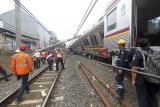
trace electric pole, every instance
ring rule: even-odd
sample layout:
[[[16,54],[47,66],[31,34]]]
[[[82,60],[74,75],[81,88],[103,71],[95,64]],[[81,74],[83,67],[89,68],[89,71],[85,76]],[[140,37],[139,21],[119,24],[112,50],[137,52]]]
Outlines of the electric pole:
[[[16,48],[20,48],[19,47],[21,44],[21,16],[20,3],[19,5],[20,1],[21,0],[15,0],[15,17],[16,31]],[[17,2],[16,3],[16,1],[17,1]]]

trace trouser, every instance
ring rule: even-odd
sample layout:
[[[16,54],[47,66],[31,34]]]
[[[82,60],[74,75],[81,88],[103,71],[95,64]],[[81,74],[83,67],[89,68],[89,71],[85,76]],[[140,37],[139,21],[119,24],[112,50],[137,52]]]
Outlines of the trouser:
[[[52,67],[53,63],[52,59],[51,61],[49,60],[47,60],[49,67],[50,72],[52,69],[53,71]]]
[[[146,81],[145,80],[141,81],[136,80],[136,91],[138,99],[139,107],[158,107],[158,101],[156,95],[160,87],[159,85],[153,84]]]
[[[28,81],[29,73],[28,74],[20,75],[20,77],[22,80],[22,84],[20,88],[16,97],[17,100],[20,100],[21,99],[24,92],[24,91],[28,91],[29,89]]]
[[[123,80],[124,82],[124,76],[122,72],[122,74],[118,74],[118,72],[115,78],[117,85],[117,91],[118,95],[123,96],[124,94],[124,85]]]
[[[42,64],[45,64],[46,59],[45,61],[45,59],[47,58],[43,57],[41,58]]]
[[[37,69],[38,67],[36,59],[34,62],[33,60],[34,64],[34,69]]]
[[[6,70],[1,67],[0,68],[0,72],[4,77],[5,80],[7,80],[7,74]]]
[[[39,63],[41,63],[41,59],[39,58],[37,58],[37,66],[39,69],[41,64]]]
[[[59,62],[60,62],[63,69],[64,69],[64,67],[63,58],[57,58],[56,63],[56,70],[58,70]]]

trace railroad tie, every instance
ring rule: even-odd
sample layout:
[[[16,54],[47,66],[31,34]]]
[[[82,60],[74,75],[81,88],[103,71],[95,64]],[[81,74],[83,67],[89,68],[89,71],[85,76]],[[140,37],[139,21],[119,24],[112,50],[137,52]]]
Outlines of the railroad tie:
[[[42,103],[43,101],[43,99],[38,99],[34,100],[25,100],[23,101],[19,104],[18,105],[26,105],[33,104]],[[17,104],[14,102],[13,101],[10,105],[12,106],[17,105]]]

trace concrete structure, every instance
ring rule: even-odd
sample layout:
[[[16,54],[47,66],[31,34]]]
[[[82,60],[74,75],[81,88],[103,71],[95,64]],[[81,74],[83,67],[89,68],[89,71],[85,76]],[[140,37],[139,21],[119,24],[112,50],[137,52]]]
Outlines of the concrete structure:
[[[21,9],[21,31],[19,30],[21,33],[23,43],[27,44],[29,47],[34,48],[34,47],[39,48],[45,47],[46,45],[50,45],[49,44],[54,42],[56,38],[52,38],[57,34],[53,33],[52,33],[48,31],[44,28],[29,15],[23,11]],[[15,10],[11,10],[11,11],[4,13],[0,15],[0,19],[2,20],[3,24],[3,29],[5,29],[14,33],[16,32],[15,25]],[[36,43],[32,43],[33,41],[35,42],[36,40]]]

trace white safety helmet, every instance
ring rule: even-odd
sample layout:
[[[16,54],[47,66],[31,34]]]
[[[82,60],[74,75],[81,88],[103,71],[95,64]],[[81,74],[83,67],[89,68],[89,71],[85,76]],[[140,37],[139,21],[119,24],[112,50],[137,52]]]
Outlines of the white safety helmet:
[[[20,51],[18,48],[16,51],[15,49],[15,53],[19,53]]]

